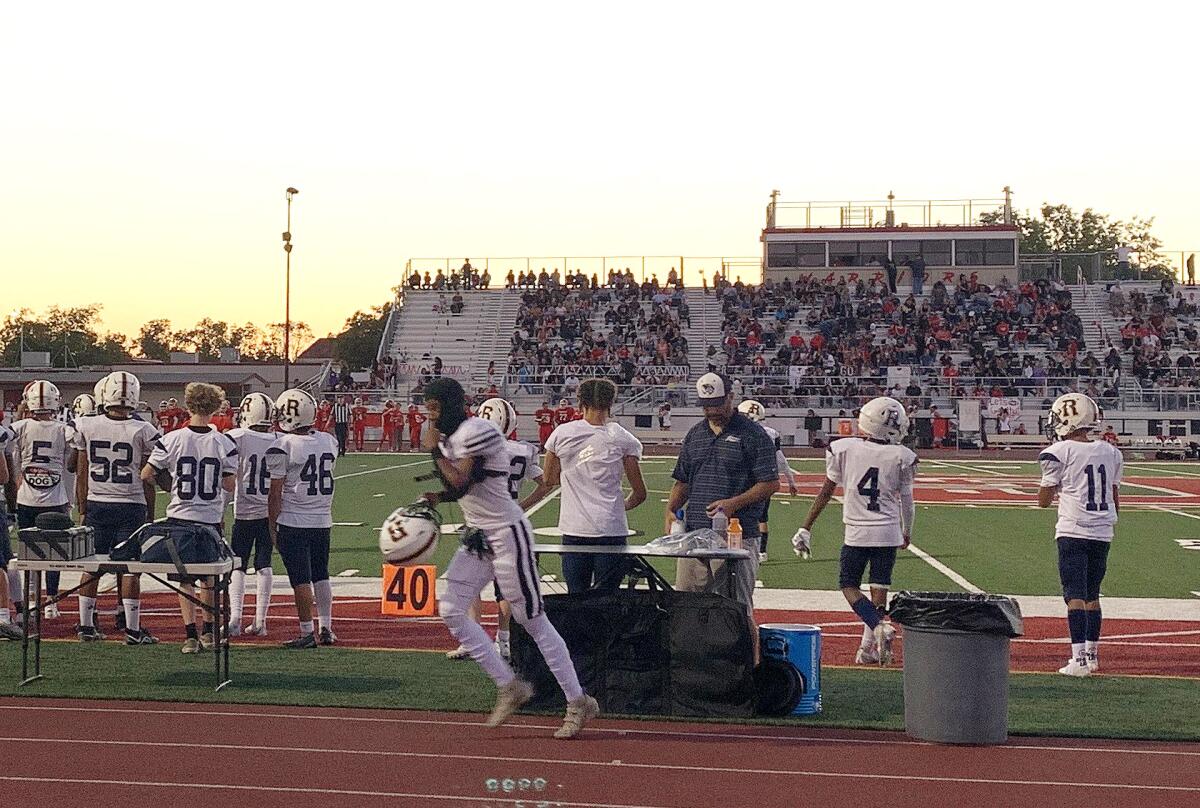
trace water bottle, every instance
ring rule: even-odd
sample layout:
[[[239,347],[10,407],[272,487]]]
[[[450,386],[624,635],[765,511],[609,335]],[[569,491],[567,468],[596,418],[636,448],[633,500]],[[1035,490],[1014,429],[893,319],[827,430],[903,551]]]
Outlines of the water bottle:
[[[739,518],[733,517],[729,523],[727,537],[727,544],[730,549],[743,549],[743,533]]]
[[[712,518],[712,529],[724,538],[728,539],[728,534],[729,520],[722,506]]]
[[[679,535],[685,533],[684,510],[681,508],[674,513],[674,518],[671,524],[670,535]]]

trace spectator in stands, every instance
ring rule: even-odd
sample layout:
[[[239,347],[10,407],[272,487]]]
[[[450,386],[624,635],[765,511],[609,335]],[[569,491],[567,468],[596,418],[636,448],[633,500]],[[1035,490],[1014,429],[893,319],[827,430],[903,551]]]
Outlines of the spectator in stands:
[[[910,260],[909,265],[912,278],[912,294],[919,297],[922,296],[926,270],[926,264],[923,257],[918,254]]]
[[[803,425],[806,432],[808,445],[814,448],[818,448],[825,445],[825,437],[822,427],[822,420],[811,407],[807,411],[803,421]]]
[[[897,282],[898,270],[895,262],[890,256],[885,261],[884,266],[887,278],[888,290],[891,294],[896,294],[897,290]]]

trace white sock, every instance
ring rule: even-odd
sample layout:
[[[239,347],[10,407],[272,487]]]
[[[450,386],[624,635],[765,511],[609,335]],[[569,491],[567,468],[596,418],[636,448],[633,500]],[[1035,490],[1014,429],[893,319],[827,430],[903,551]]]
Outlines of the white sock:
[[[21,603],[24,599],[24,593],[20,573],[15,569],[10,566],[6,571],[7,576],[10,600],[15,603]],[[9,541],[7,535],[0,536],[0,540]]]
[[[864,649],[870,649],[874,647],[875,643],[875,637],[874,630],[869,627],[864,625],[861,643],[861,647]]]
[[[444,599],[440,605],[443,619],[452,635],[468,652],[473,660],[477,662],[498,687],[503,687],[514,680],[515,675],[511,668],[503,659],[484,629],[467,615],[465,609],[448,614],[446,612],[447,603]]]
[[[1072,658],[1076,660],[1083,660],[1085,657],[1085,643],[1071,643],[1072,654]]]
[[[497,635],[497,640],[502,643],[509,642],[510,638],[510,631],[506,630],[498,630]]]
[[[565,642],[544,613],[522,624],[536,643],[548,667],[554,675],[568,702],[573,702],[584,694]]]
[[[322,628],[332,630],[332,607],[333,599],[331,583],[328,579],[313,583],[314,593],[314,598],[319,621]]]
[[[246,574],[243,570],[233,570],[230,588],[230,624],[240,626],[244,605]]]
[[[271,567],[256,571],[256,587],[255,624],[265,627],[271,598],[271,593],[273,582],[273,572]]]
[[[11,612],[7,605],[0,608],[0,623],[6,623],[11,622]]]
[[[124,599],[122,602],[126,619],[126,627],[128,631],[136,631],[140,630],[140,599]]]
[[[1085,641],[1085,650],[1088,655],[1097,655],[1098,653],[1099,641]]]
[[[300,631],[301,635],[308,635],[314,632],[314,622],[310,620],[308,621],[300,621]]]
[[[82,595],[78,596],[80,616],[80,620],[79,625],[86,627],[95,625],[96,598],[88,597]]]

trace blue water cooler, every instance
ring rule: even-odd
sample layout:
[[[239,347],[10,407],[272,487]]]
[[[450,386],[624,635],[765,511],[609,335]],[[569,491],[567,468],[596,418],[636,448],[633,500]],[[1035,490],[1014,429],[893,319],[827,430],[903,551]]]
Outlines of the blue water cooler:
[[[817,626],[798,624],[764,624],[759,627],[761,651],[764,658],[771,658],[790,665],[799,677],[801,692],[795,707],[790,714],[795,715],[812,715],[822,712],[820,689],[821,643],[821,629]]]

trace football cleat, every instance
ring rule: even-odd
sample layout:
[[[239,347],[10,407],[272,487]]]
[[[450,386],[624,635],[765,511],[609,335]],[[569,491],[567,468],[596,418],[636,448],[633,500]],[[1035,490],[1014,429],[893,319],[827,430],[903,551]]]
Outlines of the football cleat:
[[[856,651],[855,664],[866,665],[879,665],[879,656],[874,647],[868,648],[861,647]]]
[[[563,725],[563,726],[553,734],[556,739],[570,739],[577,736],[587,722],[599,716],[600,710],[597,701],[591,696],[584,694],[583,696],[569,703]]]
[[[199,653],[201,649],[200,644],[198,639],[189,637],[183,642],[181,649],[181,653],[186,654],[195,654]]]
[[[58,619],[60,616],[60,612],[56,603],[49,603],[44,610],[44,619]]]
[[[76,631],[78,639],[82,642],[90,642],[101,641],[105,639],[104,635],[97,629],[91,626],[81,626],[76,626]]]
[[[130,646],[139,645],[147,645],[156,644],[160,641],[155,637],[149,631],[144,629],[135,631],[127,629],[125,633],[125,644]]]
[[[1098,652],[1087,652],[1085,655],[1085,660],[1090,673],[1096,673],[1100,670],[1100,666]]]
[[[21,629],[17,626],[9,622],[0,622],[0,640],[19,640],[23,639],[24,635]]]
[[[758,557],[760,563],[766,562],[768,560],[768,556],[767,552],[763,551],[764,552],[759,552]]]
[[[498,688],[497,703],[484,725],[490,728],[498,727],[533,697],[533,688],[529,683],[519,678],[514,678],[511,682]]]
[[[446,657],[451,660],[459,661],[460,660],[465,660],[470,658],[469,652],[464,645],[459,645],[458,647],[446,653]]]
[[[316,637],[313,633],[308,633],[295,638],[282,644],[285,649],[294,650],[317,648],[318,644]]]
[[[1091,672],[1085,660],[1071,658],[1063,668],[1060,668],[1058,672],[1063,675],[1082,678],[1089,676]]]
[[[877,650],[879,666],[885,666],[891,663],[893,658],[892,649],[892,643],[895,637],[896,631],[887,623],[881,621],[875,628],[875,643]]]
[[[331,646],[337,642],[337,636],[330,628],[324,627],[320,627],[318,638],[320,645]]]
[[[799,557],[805,559],[811,558],[811,545],[812,539],[810,530],[800,527],[792,538],[792,542],[795,554]]]
[[[226,632],[229,637],[236,637],[242,635],[242,629],[240,623],[231,621],[227,626]]]
[[[262,624],[253,623],[241,631],[242,635],[250,636],[265,637],[268,633],[266,625]]]

